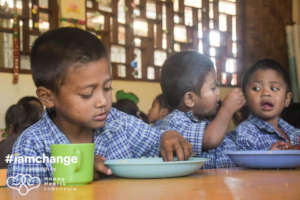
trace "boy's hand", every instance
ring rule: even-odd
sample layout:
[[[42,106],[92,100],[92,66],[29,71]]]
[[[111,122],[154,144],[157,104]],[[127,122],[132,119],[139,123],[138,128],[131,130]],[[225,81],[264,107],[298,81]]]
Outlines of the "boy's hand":
[[[162,134],[160,142],[160,151],[164,161],[171,161],[174,159],[173,152],[177,152],[176,153],[178,160],[186,160],[191,156],[192,152],[192,145],[181,135],[176,131],[167,131]]]
[[[296,145],[292,145],[289,143],[281,141],[275,143],[271,146],[270,150],[300,150],[300,144]]]
[[[290,150],[300,150],[300,144],[296,145],[291,145],[287,148]]]
[[[94,175],[94,179],[99,179],[100,177],[98,172],[99,172],[106,175],[111,175],[112,173],[111,169],[110,169],[104,165],[104,161],[106,160],[105,158],[99,155],[96,155],[94,159],[94,168],[95,172]]]
[[[275,143],[271,146],[270,150],[286,150],[290,148],[288,147],[292,146],[288,143],[281,141],[279,141]]]
[[[222,105],[227,111],[232,113],[232,114],[239,110],[246,102],[246,100],[241,89],[239,88],[235,88],[231,90],[231,91],[225,98]]]

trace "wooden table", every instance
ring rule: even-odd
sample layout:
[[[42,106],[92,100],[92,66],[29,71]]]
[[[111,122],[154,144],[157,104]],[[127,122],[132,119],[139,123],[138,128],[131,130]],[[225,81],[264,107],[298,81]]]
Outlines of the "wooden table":
[[[234,168],[232,169],[223,169],[201,170],[194,174],[186,177],[162,179],[125,179],[113,177],[100,180],[87,185],[74,187],[57,187],[42,185],[37,189],[32,190],[24,197],[20,196],[17,191],[7,188],[0,188],[0,200],[19,199],[50,199],[59,200],[78,199],[82,200],[97,199],[103,199],[107,200],[116,199],[128,200],[158,199],[165,200],[170,199],[174,200],[178,199],[183,200],[187,199],[190,200],[218,199],[227,200],[232,199],[236,200],[243,199],[263,199],[274,200],[278,199],[285,200],[300,200],[300,169],[282,170],[250,170]]]

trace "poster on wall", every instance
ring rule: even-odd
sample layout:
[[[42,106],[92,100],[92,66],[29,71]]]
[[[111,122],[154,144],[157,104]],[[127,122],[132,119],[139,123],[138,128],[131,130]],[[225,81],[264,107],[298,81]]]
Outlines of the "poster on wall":
[[[71,26],[85,29],[85,12],[86,5],[85,7],[86,0],[79,0],[73,1],[75,0],[60,0],[60,26]]]

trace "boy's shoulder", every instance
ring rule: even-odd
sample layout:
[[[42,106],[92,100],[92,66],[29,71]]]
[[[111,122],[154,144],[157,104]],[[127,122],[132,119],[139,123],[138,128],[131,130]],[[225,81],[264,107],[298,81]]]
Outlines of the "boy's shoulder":
[[[49,137],[46,138],[45,136],[46,132],[42,130],[44,129],[44,128],[40,119],[39,121],[29,127],[22,132],[15,142],[13,146],[12,152],[15,153],[22,154],[25,152],[29,153],[28,152],[39,151],[44,149],[44,145],[45,141],[49,141]]]
[[[171,121],[175,123],[187,123],[191,122],[195,120],[195,118],[192,114],[191,112],[184,112],[177,109],[174,110],[164,118],[164,120],[169,121]]]
[[[260,123],[255,119],[251,117],[249,117],[249,118],[245,120],[238,125],[235,130],[239,133],[239,132],[243,132],[244,134],[245,130],[256,131],[257,131]]]
[[[238,125],[237,128],[244,127],[255,127],[255,125],[252,120],[247,119],[245,120]]]
[[[168,128],[168,126],[177,124],[178,123],[184,124],[187,123],[188,118],[186,117],[185,113],[180,111],[176,109],[174,110],[163,118],[164,119],[159,120],[159,123],[155,123],[154,126],[161,129],[163,127]]]
[[[246,128],[268,130],[266,131],[271,131],[275,128],[267,122],[252,114],[250,114],[248,118],[236,127],[238,128],[236,129],[244,129]],[[296,128],[281,118],[279,118],[278,123],[281,128],[286,129],[296,129]]]
[[[136,117],[123,112],[113,107],[112,107],[107,118],[106,122],[110,122],[116,120],[125,120],[127,119],[132,120],[136,120],[139,118],[136,118]]]
[[[15,144],[15,146],[21,146],[26,144],[31,145],[29,144],[40,146],[50,146],[50,144],[52,144],[56,142],[61,143],[66,143],[65,141],[63,142],[58,142],[58,140],[65,140],[65,136],[62,135],[47,113],[47,111],[46,110],[43,114],[41,119],[35,123],[24,130],[18,138]]]
[[[110,112],[105,123],[104,127],[98,129],[99,132],[107,131],[117,129],[122,129],[130,132],[131,131],[143,129],[147,130],[152,129],[156,130],[157,128],[151,126],[135,116],[125,113],[116,109],[117,108],[112,108],[110,111]]]
[[[20,138],[22,138],[22,140],[27,139],[29,139],[40,140],[42,136],[48,133],[48,132],[46,128],[45,119],[44,121],[43,116],[41,119],[24,130],[19,137]]]
[[[181,131],[185,131],[187,129],[199,129],[200,127],[204,127],[208,124],[208,120],[200,120],[195,117],[192,113],[193,112],[183,112],[179,110],[175,109],[169,114],[165,117],[163,118],[159,124],[159,126],[154,126],[156,127],[164,130],[171,129],[177,129]]]

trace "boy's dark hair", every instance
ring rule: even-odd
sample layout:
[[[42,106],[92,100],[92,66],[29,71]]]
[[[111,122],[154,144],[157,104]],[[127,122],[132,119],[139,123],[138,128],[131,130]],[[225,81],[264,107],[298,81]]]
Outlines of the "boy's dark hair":
[[[77,28],[65,27],[48,31],[40,36],[34,43],[32,48],[30,57],[33,79],[37,87],[43,86],[55,92],[58,92],[59,86],[63,84],[67,69],[75,64],[82,64],[97,60],[104,57],[108,57],[106,49],[102,42],[93,34]]]
[[[5,115],[5,119],[6,129],[7,130],[9,135],[17,135],[36,122],[41,118],[41,111],[42,113],[41,107],[38,106],[33,104],[29,101],[21,100],[23,101],[20,101],[16,104],[11,105],[8,109]]]
[[[266,70],[270,69],[275,71],[280,75],[281,75],[283,79],[286,84],[287,88],[287,92],[291,91],[290,86],[289,77],[287,73],[282,67],[279,63],[274,60],[270,59],[263,59],[258,61],[247,70],[243,76],[242,81],[242,89],[244,93],[245,93],[247,85],[252,75],[258,70]]]
[[[23,104],[21,105],[30,104],[34,104],[34,102],[39,103],[41,107],[43,106],[39,99],[37,97],[31,96],[24,96],[26,97],[22,97],[17,103],[18,104]]]
[[[146,114],[140,111],[138,107],[135,103],[134,101],[127,99],[121,99],[116,102],[112,104],[112,108],[113,107],[121,111],[134,116],[142,120],[147,123],[148,123],[148,118]]]
[[[144,113],[145,112],[139,111],[137,115],[138,118],[142,120],[146,123],[150,123],[149,122],[148,116]]]
[[[17,122],[21,119],[18,116],[18,108],[17,104],[12,104],[7,110],[5,114],[5,120],[6,132],[15,133],[16,133],[19,128],[18,125],[19,123]]]
[[[171,113],[172,109],[167,102],[167,101],[163,95],[164,94],[159,94],[155,99],[154,101],[158,101],[158,102],[160,106],[160,108],[164,108],[168,109],[169,113],[170,111]]]
[[[128,99],[122,99],[112,104],[112,107],[116,108],[121,111],[131,115],[133,115],[137,117],[137,116],[139,109],[137,105],[132,101]]]
[[[173,108],[177,108],[181,103],[183,97],[186,92],[192,91],[198,94],[204,82],[206,75],[212,70],[214,70],[214,66],[212,62],[208,57],[201,54],[195,51],[184,51],[182,52],[176,53],[171,56],[167,59],[163,65],[162,69],[161,78],[161,86],[163,94],[167,101],[169,105]]]

